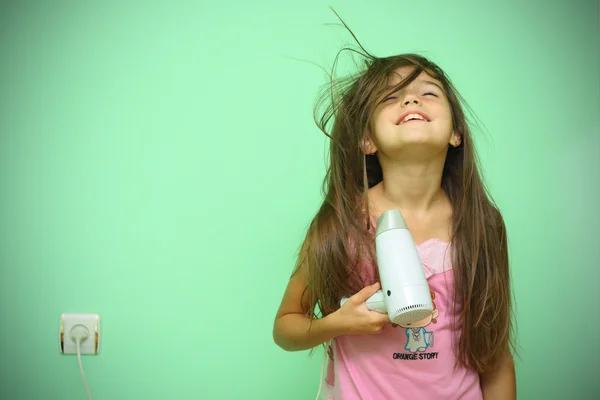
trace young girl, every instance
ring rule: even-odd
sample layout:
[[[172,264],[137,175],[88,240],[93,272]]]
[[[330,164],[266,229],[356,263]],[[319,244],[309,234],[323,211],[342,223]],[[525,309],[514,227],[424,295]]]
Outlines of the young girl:
[[[330,138],[330,162],[325,181],[325,198],[308,231],[275,319],[273,335],[276,343],[288,352],[310,349],[322,344],[330,344],[325,390],[328,399],[354,400],[447,399],[515,399],[516,389],[513,359],[509,267],[505,226],[501,215],[488,196],[479,175],[473,143],[458,94],[446,74],[433,62],[414,53],[382,58],[374,57],[365,51],[366,69],[356,75],[336,83],[322,99],[332,100],[319,122],[319,126]],[[400,209],[417,247],[435,304],[433,314],[409,327],[392,325],[387,315],[368,310],[364,302],[380,288],[374,245],[375,226],[380,215],[388,209]],[[340,307],[343,296],[351,299]]]

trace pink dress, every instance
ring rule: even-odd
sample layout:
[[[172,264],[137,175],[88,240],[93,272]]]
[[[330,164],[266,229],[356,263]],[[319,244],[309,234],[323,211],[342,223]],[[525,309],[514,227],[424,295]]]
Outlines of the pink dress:
[[[458,399],[471,400],[482,399],[478,373],[455,365],[456,357],[453,344],[457,335],[453,335],[451,322],[458,316],[453,309],[452,298],[454,280],[448,243],[437,239],[430,239],[417,247],[430,288],[435,306],[433,314],[413,326],[393,326],[389,324],[377,335],[344,335],[336,337],[331,343],[334,357],[328,365],[323,391],[325,400],[391,400],[416,399],[429,400]],[[364,263],[362,267],[367,285],[375,283],[373,265]]]

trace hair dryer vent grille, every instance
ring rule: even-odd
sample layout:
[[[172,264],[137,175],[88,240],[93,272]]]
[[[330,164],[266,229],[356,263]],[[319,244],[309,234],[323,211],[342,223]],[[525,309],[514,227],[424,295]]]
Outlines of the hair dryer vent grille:
[[[432,314],[433,310],[425,304],[415,304],[403,307],[397,310],[394,314],[393,322],[397,324],[403,325],[407,325],[424,319]]]

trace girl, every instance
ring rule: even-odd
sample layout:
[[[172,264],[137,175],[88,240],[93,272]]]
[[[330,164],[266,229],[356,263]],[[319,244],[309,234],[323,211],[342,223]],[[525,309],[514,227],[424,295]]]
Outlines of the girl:
[[[479,175],[474,147],[458,93],[445,73],[434,62],[415,54],[405,54],[384,58],[373,57],[361,47],[367,60],[364,71],[334,84],[321,100],[332,100],[317,124],[330,139],[330,162],[325,181],[325,198],[309,228],[274,322],[273,340],[288,352],[310,349],[325,343],[331,345],[325,387],[329,399],[355,400],[419,399],[514,399],[516,394],[513,358],[509,267],[505,226],[501,215],[488,196]],[[387,315],[368,310],[364,302],[380,288],[374,249],[374,235],[377,219],[387,209],[400,209],[417,246],[436,307],[432,315],[410,326],[392,326]],[[351,298],[341,307],[340,300],[346,296]]]

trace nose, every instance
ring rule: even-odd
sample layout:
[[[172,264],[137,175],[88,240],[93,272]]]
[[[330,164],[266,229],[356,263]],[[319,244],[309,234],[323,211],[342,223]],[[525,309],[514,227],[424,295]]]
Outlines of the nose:
[[[412,103],[415,104],[420,104],[420,100],[419,100],[418,96],[417,96],[411,92],[409,92],[404,96],[402,104],[404,106],[406,106]]]

